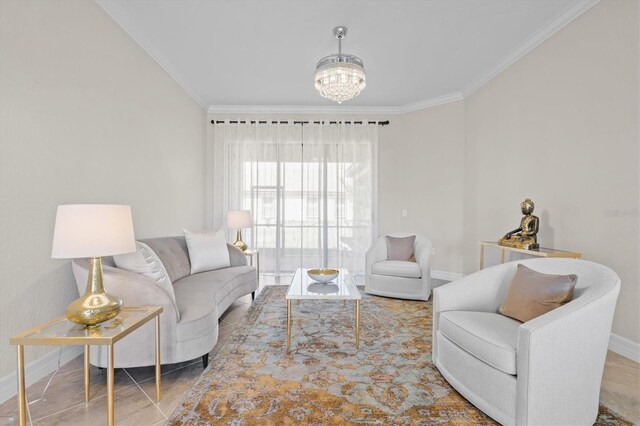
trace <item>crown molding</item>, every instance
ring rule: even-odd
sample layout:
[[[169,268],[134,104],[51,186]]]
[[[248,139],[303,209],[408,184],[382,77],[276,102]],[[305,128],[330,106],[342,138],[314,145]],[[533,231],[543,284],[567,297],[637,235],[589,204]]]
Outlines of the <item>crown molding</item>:
[[[183,90],[197,103],[206,111],[206,103],[200,96],[162,55],[159,51],[138,29],[117,4],[116,2],[104,0],[95,0],[98,5],[141,47],[156,61]]]
[[[208,113],[223,113],[238,114],[249,113],[258,114],[262,113],[269,114],[364,114],[368,115],[377,114],[395,115],[424,109],[456,101],[463,100],[463,95],[459,92],[449,94],[402,106],[364,106],[360,107],[356,106],[289,106],[267,105],[260,106],[252,105],[211,105],[208,109]]]
[[[599,0],[581,0],[572,6],[552,20],[522,43],[493,67],[483,73],[474,80],[461,91],[463,97],[467,97],[479,89],[497,76],[549,38],[599,2]]]
[[[459,101],[464,99],[463,94],[459,92],[455,92],[449,94],[433,98],[428,99],[418,102],[397,107],[397,113],[400,114],[416,111],[433,107],[441,105],[452,102]]]

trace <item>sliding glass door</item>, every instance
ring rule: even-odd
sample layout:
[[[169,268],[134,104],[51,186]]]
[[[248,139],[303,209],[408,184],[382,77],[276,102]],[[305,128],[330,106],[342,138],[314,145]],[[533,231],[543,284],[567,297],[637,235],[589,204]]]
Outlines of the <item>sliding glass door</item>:
[[[300,267],[333,267],[346,268],[361,278],[364,271],[364,255],[376,233],[377,143],[377,125],[254,125],[230,124],[216,130],[216,143],[224,139],[224,183],[223,200],[226,210],[247,209],[252,211],[254,227],[245,235],[251,247],[261,250],[261,268],[263,272],[277,275],[290,274]]]

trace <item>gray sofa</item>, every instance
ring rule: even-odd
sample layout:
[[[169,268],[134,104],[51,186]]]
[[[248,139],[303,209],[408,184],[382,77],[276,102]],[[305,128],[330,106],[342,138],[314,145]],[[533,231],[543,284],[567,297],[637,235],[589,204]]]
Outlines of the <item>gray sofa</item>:
[[[161,328],[161,363],[168,364],[185,361],[201,357],[206,368],[209,353],[216,344],[218,336],[218,319],[238,297],[250,294],[254,296],[257,289],[256,268],[247,265],[246,256],[235,246],[228,244],[231,267],[191,275],[188,250],[184,237],[162,237],[142,241],[154,251],[163,263],[172,282],[175,297],[161,288],[151,278],[116,267],[111,257],[102,258],[104,285],[107,292],[123,300],[125,306],[157,305],[164,308],[160,318]],[[119,368],[149,366],[155,364],[155,322],[150,322],[114,345],[114,367]],[[77,259],[72,262],[73,271],[80,294],[84,294],[88,273],[88,259]],[[91,364],[103,368],[107,366],[107,346],[94,346],[91,351]]]

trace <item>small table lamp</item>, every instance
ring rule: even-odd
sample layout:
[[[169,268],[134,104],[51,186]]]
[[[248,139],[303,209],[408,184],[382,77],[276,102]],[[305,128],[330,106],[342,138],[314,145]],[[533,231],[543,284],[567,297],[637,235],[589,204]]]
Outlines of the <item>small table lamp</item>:
[[[237,229],[236,240],[234,243],[234,245],[244,252],[247,248],[247,246],[242,240],[242,236],[241,229],[246,228],[250,228],[252,225],[251,211],[247,210],[241,210],[239,211],[229,211],[228,213],[227,220],[228,228],[233,229]]]
[[[113,318],[119,313],[122,307],[122,301],[106,293],[103,286],[101,257],[134,252],[136,248],[130,206],[120,205],[59,205],[57,210],[52,248],[52,258],[90,258],[86,293],[67,307],[66,316],[70,321],[88,326],[93,326]]]

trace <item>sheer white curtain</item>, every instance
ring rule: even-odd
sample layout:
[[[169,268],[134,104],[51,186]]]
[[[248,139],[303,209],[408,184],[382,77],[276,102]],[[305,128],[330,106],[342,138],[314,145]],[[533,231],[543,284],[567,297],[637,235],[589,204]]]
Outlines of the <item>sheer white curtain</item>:
[[[360,282],[364,271],[364,255],[377,232],[377,174],[378,124],[215,124],[214,142],[217,147],[218,158],[217,165],[222,168],[221,185],[214,199],[222,203],[222,211],[246,209],[251,210],[254,223],[254,228],[245,231],[245,239],[251,247],[261,250],[261,273],[291,274],[296,268],[321,266],[347,268]]]

